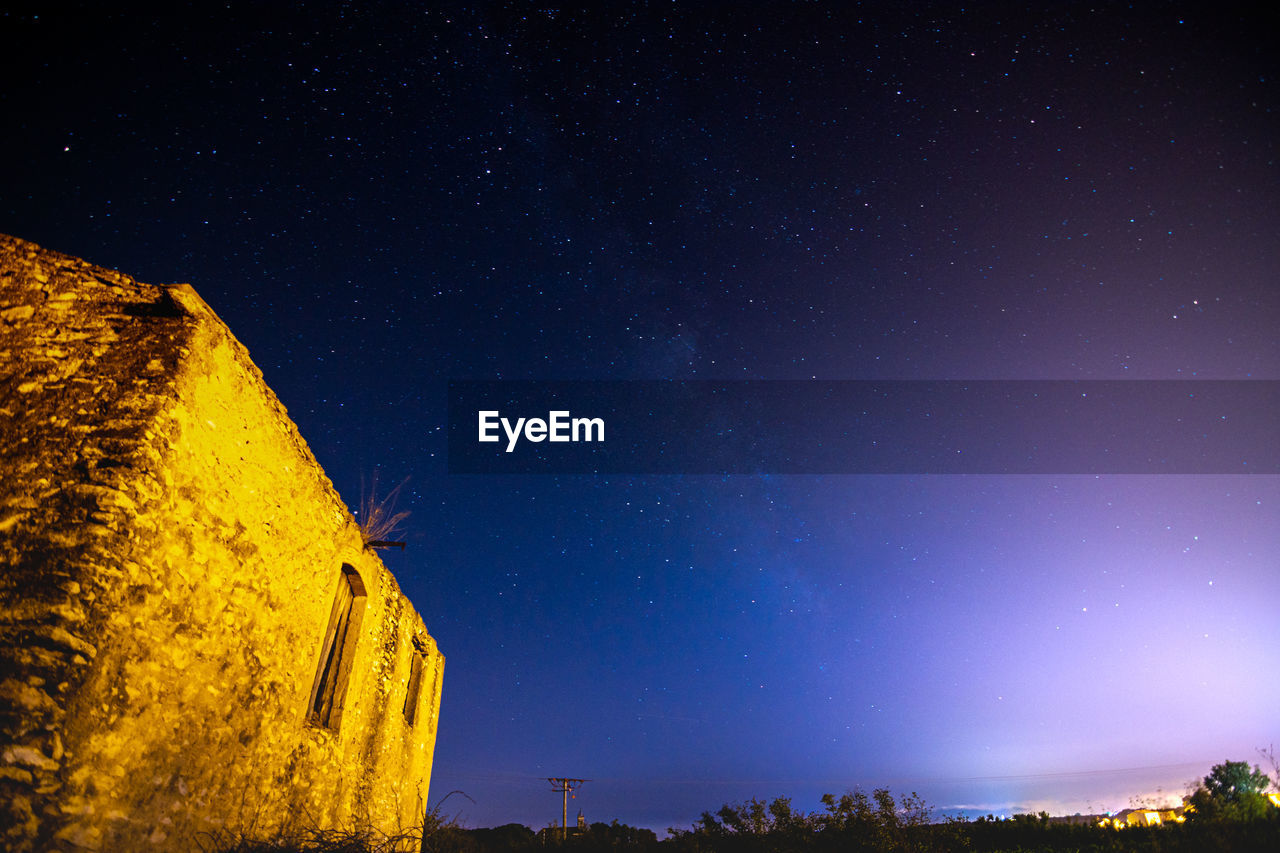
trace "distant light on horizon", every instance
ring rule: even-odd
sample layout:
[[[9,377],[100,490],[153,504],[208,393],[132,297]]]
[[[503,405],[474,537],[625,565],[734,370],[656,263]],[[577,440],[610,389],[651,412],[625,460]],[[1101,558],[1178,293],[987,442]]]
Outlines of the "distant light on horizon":
[[[967,468],[974,446],[940,441],[916,467],[723,470],[695,447],[685,468],[653,474],[657,449],[610,473],[450,474],[450,382],[1036,382],[1280,381],[1275,52],[1268,14],[1049,4],[1016,10],[942,5],[925,17],[903,4],[691,5],[676,16],[629,3],[540,12],[499,5],[352,16],[334,3],[184,7],[138,25],[106,4],[11,15],[0,33],[14,132],[1,137],[0,230],[152,282],[190,281],[242,341],[338,491],[350,500],[373,470],[407,478],[403,551],[381,552],[447,658],[429,804],[447,795],[467,824],[544,826],[561,813],[544,780],[561,773],[593,779],[576,801],[588,817],[665,830],[729,802],[784,796],[811,811],[824,791],[917,789],[935,809],[1101,813],[1161,790],[1172,796],[1221,760],[1250,760],[1277,738],[1280,658],[1280,475],[1154,472],[1165,458],[1121,421],[1099,448],[1054,414],[1009,441],[1053,435],[1069,455],[1126,454],[1141,473],[1099,468]],[[1141,420],[1214,455],[1213,429],[1243,430],[1238,409],[1215,412],[1192,434],[1154,405]],[[775,420],[741,409],[759,457],[785,460],[794,409]],[[524,439],[506,457],[586,446]],[[1240,446],[1275,451],[1266,422]],[[503,414],[548,419],[549,408]],[[609,418],[607,449],[623,434]],[[853,416],[832,429],[858,435]]]

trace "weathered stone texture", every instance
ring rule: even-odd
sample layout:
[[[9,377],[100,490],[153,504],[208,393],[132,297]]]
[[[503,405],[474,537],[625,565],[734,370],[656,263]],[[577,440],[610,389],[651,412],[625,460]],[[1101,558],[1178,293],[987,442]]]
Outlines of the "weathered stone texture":
[[[419,822],[426,801],[444,660],[382,561],[364,546],[360,530],[243,347],[189,286],[159,287],[0,235],[0,721],[0,845],[8,849],[194,850],[200,834],[221,830],[265,836],[294,829],[344,827],[395,833]],[[343,565],[355,571],[366,593],[337,728],[321,725],[310,709]],[[416,719],[410,724],[405,706],[414,655],[423,662]]]

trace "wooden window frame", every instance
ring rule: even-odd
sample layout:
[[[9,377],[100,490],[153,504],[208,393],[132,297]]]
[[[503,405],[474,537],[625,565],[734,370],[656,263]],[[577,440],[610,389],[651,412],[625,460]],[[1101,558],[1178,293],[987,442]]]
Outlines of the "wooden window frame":
[[[367,599],[367,592],[362,580],[353,567],[343,564],[335,593],[308,706],[307,721],[336,732],[340,727],[349,682]]]
[[[418,720],[421,701],[421,690],[423,674],[427,666],[426,652],[416,637],[413,641],[410,659],[410,673],[406,693],[405,703],[403,709],[404,718],[410,726],[414,726]]]

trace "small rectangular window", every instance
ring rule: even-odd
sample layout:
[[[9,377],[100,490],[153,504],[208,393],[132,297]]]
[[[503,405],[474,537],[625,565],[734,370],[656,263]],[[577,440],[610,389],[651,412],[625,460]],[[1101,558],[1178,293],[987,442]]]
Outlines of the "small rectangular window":
[[[336,731],[339,726],[366,597],[365,588],[358,574],[351,566],[343,565],[313,687],[308,717],[311,721]]]

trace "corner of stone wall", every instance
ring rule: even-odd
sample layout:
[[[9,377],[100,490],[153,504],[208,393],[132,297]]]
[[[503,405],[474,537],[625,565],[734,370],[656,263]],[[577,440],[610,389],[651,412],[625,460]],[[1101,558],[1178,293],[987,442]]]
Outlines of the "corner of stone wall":
[[[0,504],[0,673],[0,843],[13,850],[44,848],[65,817],[65,804],[55,806],[66,783],[67,753],[61,731],[98,653],[105,608],[128,568],[131,516],[148,479],[159,475],[142,450],[148,428],[168,398],[187,327],[183,313],[153,289],[124,276],[7,236],[0,238]],[[137,327],[141,317],[149,318],[145,333]]]

